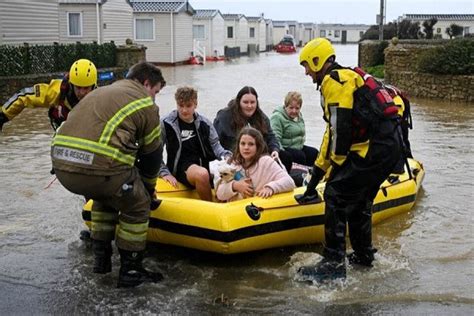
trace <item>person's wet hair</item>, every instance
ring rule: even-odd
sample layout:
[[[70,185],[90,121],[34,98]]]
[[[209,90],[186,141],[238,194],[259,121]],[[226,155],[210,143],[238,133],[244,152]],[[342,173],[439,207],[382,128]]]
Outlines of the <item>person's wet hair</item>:
[[[131,67],[128,72],[126,77],[127,79],[136,80],[142,84],[144,84],[147,79],[153,86],[161,82],[161,89],[166,85],[166,81],[164,79],[161,71],[158,67],[151,63],[143,61],[136,64]]]
[[[268,133],[268,128],[265,123],[264,119],[264,115],[259,105],[258,95],[254,87],[249,86],[245,86],[239,90],[235,99],[230,103],[232,114],[233,119],[232,126],[236,131],[240,131],[247,123],[248,118],[246,118],[242,112],[240,105],[241,100],[243,96],[247,94],[251,94],[255,96],[256,100],[256,109],[251,119],[252,121],[252,125],[264,134]]]
[[[175,99],[178,104],[188,102],[192,100],[194,101],[197,100],[198,95],[196,90],[195,89],[191,87],[185,86],[186,87],[181,87],[177,89],[175,95]]]

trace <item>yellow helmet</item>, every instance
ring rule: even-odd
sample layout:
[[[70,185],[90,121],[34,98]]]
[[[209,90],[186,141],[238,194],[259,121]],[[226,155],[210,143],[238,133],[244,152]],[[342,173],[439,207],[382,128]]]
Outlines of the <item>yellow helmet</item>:
[[[84,87],[95,86],[97,83],[97,70],[94,64],[90,60],[86,59],[80,59],[75,61],[71,67],[69,73],[69,82],[74,85],[80,87]]]
[[[299,60],[300,64],[303,62],[307,62],[311,70],[315,72],[319,72],[322,68],[325,63],[331,56],[335,56],[335,51],[332,45],[328,39],[324,38],[315,38],[306,44],[302,49],[300,53]],[[314,58],[318,58],[317,64],[313,63]]]

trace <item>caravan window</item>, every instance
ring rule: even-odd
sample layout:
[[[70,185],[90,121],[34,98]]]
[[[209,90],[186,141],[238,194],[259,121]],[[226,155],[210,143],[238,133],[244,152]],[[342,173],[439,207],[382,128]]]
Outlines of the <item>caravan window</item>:
[[[67,20],[68,26],[68,36],[71,37],[81,37],[82,35],[82,13],[78,13],[68,12],[67,14],[68,22]]]
[[[204,25],[194,25],[193,28],[193,38],[196,39],[205,39],[205,29]]]
[[[233,28],[232,26],[228,26],[227,29],[227,38],[233,38]]]
[[[151,41],[155,40],[154,23],[154,19],[150,18],[135,18],[135,40],[146,41]]]

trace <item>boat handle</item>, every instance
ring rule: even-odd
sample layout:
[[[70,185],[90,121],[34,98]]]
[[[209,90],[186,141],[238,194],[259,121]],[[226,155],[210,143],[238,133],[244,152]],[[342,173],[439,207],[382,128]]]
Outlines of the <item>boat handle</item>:
[[[264,209],[255,205],[252,202],[251,204],[246,206],[245,208],[248,215],[251,219],[256,221],[260,219],[261,215],[261,213]]]

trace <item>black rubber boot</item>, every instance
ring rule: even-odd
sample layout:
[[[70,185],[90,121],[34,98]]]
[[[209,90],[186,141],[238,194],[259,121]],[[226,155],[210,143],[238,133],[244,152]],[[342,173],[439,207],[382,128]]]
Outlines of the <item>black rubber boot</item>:
[[[335,261],[324,258],[315,265],[311,266],[303,266],[298,269],[298,273],[301,277],[303,281],[314,281],[318,283],[323,283],[337,279],[346,279],[346,269],[344,261]]]
[[[82,230],[80,233],[80,240],[82,240],[83,241],[85,246],[87,249],[91,249],[92,247],[92,241],[91,234],[90,230]]]
[[[93,238],[92,242],[92,246],[94,255],[94,262],[93,273],[104,274],[111,272],[112,268],[111,258],[112,254],[112,248],[111,241],[94,240]]]
[[[85,242],[89,242],[93,239],[91,239],[91,234],[90,230],[81,230],[80,235],[80,240],[83,240]]]
[[[377,249],[373,248],[370,251],[362,253],[358,252],[354,252],[348,255],[348,258],[349,264],[354,265],[359,265],[367,267],[373,267],[372,263],[375,259],[374,255],[377,251]]]
[[[119,273],[119,277],[117,287],[121,288],[122,287],[134,287],[139,285],[145,282],[149,282],[156,283],[163,279],[163,275],[158,272],[152,272],[145,269],[142,264],[143,256],[143,252],[136,252],[119,249],[120,256],[121,260],[121,265]]]

